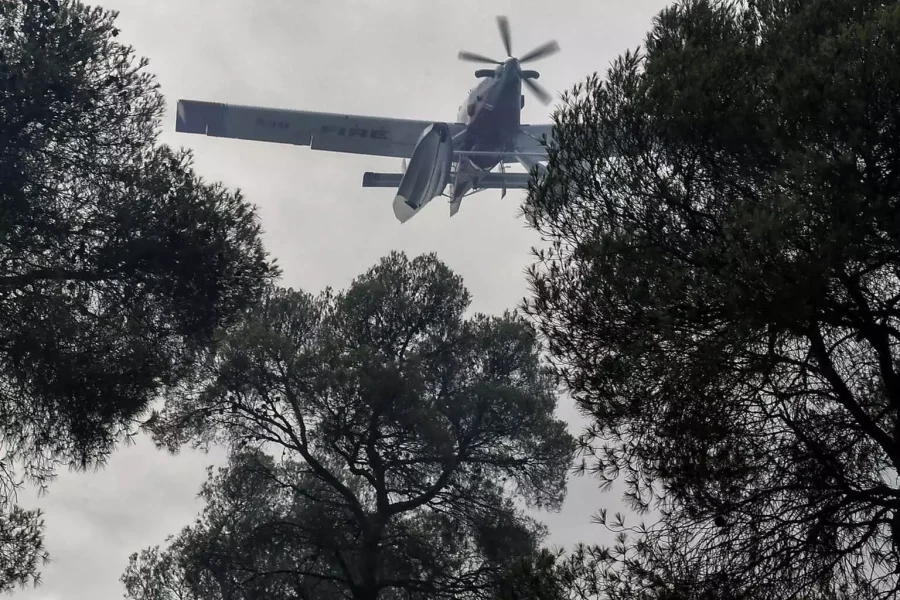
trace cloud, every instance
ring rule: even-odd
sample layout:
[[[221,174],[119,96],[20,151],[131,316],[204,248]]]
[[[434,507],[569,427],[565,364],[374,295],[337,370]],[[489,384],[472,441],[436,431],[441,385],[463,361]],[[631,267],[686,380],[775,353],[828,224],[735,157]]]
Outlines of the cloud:
[[[504,55],[494,17],[505,13],[511,20],[514,52],[521,53],[555,37],[563,51],[535,65],[546,88],[562,92],[594,71],[604,71],[618,54],[641,43],[653,17],[667,2],[660,0],[557,0],[459,0],[452,2],[333,0],[154,0],[107,0],[101,6],[120,11],[121,38],[149,59],[170,105],[163,140],[195,149],[197,172],[241,190],[260,207],[267,245],[285,269],[285,284],[315,292],[326,286],[343,287],[393,248],[416,254],[433,250],[464,278],[474,297],[473,310],[496,313],[516,305],[527,292],[523,271],[530,261],[529,250],[539,240],[517,215],[523,192],[511,191],[502,201],[498,190],[467,197],[460,212],[450,220],[448,205],[437,199],[405,226],[394,221],[391,189],[361,189],[363,171],[399,171],[400,160],[314,152],[308,149],[174,134],[174,109],[177,98],[415,118],[451,120],[474,82],[474,65],[455,60],[462,49],[499,57]],[[23,600],[92,600],[121,597],[120,577],[130,553],[163,540],[191,522],[201,507],[196,497],[208,464],[222,460],[221,453],[207,456],[189,451],[171,458],[145,439],[114,454],[106,468],[98,473],[62,473],[44,498],[22,494],[23,504],[46,510],[48,548],[53,562],[44,569],[41,588],[16,593]],[[615,494],[601,494],[590,479],[574,479],[562,513],[542,516],[551,528],[553,543],[570,544],[602,530],[587,528],[590,514],[604,506],[615,510],[622,506]],[[526,97],[524,122],[548,122],[549,109]],[[573,407],[565,405],[560,412],[574,420]]]

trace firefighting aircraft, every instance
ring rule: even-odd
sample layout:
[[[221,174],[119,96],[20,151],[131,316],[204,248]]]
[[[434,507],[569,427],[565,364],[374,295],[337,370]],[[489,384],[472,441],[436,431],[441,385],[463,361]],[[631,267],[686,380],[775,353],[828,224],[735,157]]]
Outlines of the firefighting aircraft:
[[[500,16],[497,21],[508,59],[500,61],[469,52],[459,52],[460,60],[497,65],[493,68],[475,70],[475,77],[483,79],[469,93],[454,123],[449,123],[244,106],[191,100],[178,100],[175,131],[219,137],[301,145],[316,150],[402,158],[402,173],[365,172],[362,187],[397,187],[393,207],[395,216],[402,223],[410,219],[435,197],[441,195],[449,198],[451,216],[457,213],[463,198],[485,189],[501,189],[502,198],[507,189],[526,189],[533,170],[541,171],[546,155],[546,144],[552,140],[552,124],[521,125],[520,116],[525,100],[522,90],[523,82],[545,106],[552,100],[551,95],[534,81],[540,73],[522,69],[521,65],[559,52],[557,41],[550,41],[517,58],[512,56],[510,28],[507,17]],[[517,162],[524,166],[530,173],[507,173],[505,166]]]

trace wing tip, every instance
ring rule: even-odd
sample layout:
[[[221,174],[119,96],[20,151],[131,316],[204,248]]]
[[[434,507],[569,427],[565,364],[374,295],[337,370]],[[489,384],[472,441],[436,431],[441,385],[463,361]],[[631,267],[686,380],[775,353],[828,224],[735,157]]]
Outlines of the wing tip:
[[[223,127],[226,109],[226,104],[180,99],[176,103],[176,132],[200,134],[205,135],[219,133]]]

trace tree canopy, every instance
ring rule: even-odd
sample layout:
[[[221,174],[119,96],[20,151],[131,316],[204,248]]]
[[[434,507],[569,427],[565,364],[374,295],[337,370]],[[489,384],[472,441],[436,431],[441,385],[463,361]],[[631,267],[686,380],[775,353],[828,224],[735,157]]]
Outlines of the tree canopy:
[[[591,423],[582,444],[588,467],[606,481],[625,474],[630,498],[638,509],[657,509],[662,519],[630,549],[626,580],[648,593],[657,586],[653,573],[717,590],[718,596],[785,598],[818,589],[863,598],[897,593],[900,543],[900,377],[897,345],[900,340],[900,82],[900,3],[869,0],[758,0],[751,2],[688,0],[660,12],[641,50],[620,56],[603,79],[595,75],[566,95],[555,117],[557,129],[546,178],[530,190],[525,209],[548,243],[528,276],[533,290],[525,309],[548,341],[555,368]]]
[[[244,324],[220,338],[197,378],[172,397],[150,426],[158,442],[174,451],[188,442],[200,447],[219,442],[231,447],[230,465],[211,475],[203,493],[207,505],[197,523],[180,534],[168,550],[151,549],[134,556],[123,581],[134,600],[169,600],[174,580],[203,598],[489,598],[493,583],[520,557],[536,553],[544,528],[524,514],[521,504],[558,510],[576,444],[555,414],[556,384],[541,357],[541,346],[533,329],[516,314],[464,316],[471,299],[461,279],[432,254],[412,258],[395,251],[340,291],[327,290],[318,295],[274,287]]]
[[[191,371],[197,352],[211,342],[216,331],[233,324],[258,299],[278,271],[263,250],[256,210],[237,193],[201,180],[191,169],[190,154],[159,144],[158,129],[166,105],[145,60],[136,58],[132,49],[116,41],[115,14],[68,0],[0,0],[0,440],[4,475],[0,490],[0,590],[35,576],[42,558],[40,514],[12,507],[19,475],[44,482],[59,462],[80,468],[98,464],[159,395]]]

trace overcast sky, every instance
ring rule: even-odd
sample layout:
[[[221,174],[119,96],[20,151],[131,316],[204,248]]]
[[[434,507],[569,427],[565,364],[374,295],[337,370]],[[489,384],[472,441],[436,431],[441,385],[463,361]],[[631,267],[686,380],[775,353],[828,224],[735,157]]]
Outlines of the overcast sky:
[[[472,73],[479,65],[457,61],[456,53],[463,49],[499,58],[505,57],[494,18],[503,13],[511,19],[513,53],[519,55],[554,37],[563,51],[528,67],[541,72],[541,84],[558,94],[596,71],[604,72],[617,55],[640,45],[654,15],[670,2],[663,0],[378,0],[105,0],[101,6],[119,11],[120,38],[148,58],[170,106],[162,140],[195,149],[195,168],[205,178],[239,188],[260,210],[267,247],[284,268],[284,285],[316,292],[327,286],[341,288],[394,248],[414,255],[432,251],[463,277],[474,298],[473,310],[495,313],[515,306],[527,292],[523,271],[530,262],[529,249],[539,240],[516,214],[524,192],[512,191],[501,201],[499,191],[488,191],[465,199],[460,212],[450,220],[446,200],[436,199],[407,224],[399,225],[392,213],[393,190],[360,188],[364,171],[399,172],[400,160],[316,152],[306,148],[175,134],[173,113],[177,98],[324,111],[452,121],[468,90],[477,82]],[[43,498],[27,492],[19,498],[26,507],[40,507],[46,512],[46,540],[51,559],[39,588],[13,594],[24,600],[104,600],[122,597],[121,576],[130,553],[160,542],[191,522],[202,506],[196,497],[208,464],[220,463],[223,455],[186,452],[171,458],[141,438],[136,445],[118,450],[104,470],[90,474],[62,472]],[[591,514],[602,508],[621,508],[618,496],[599,492],[595,481],[578,477],[570,482],[568,499],[562,513],[541,515],[551,530],[551,544],[601,541],[604,530],[590,523]],[[527,92],[523,122],[548,122],[550,111]],[[564,402],[559,412],[574,423],[573,408]]]

